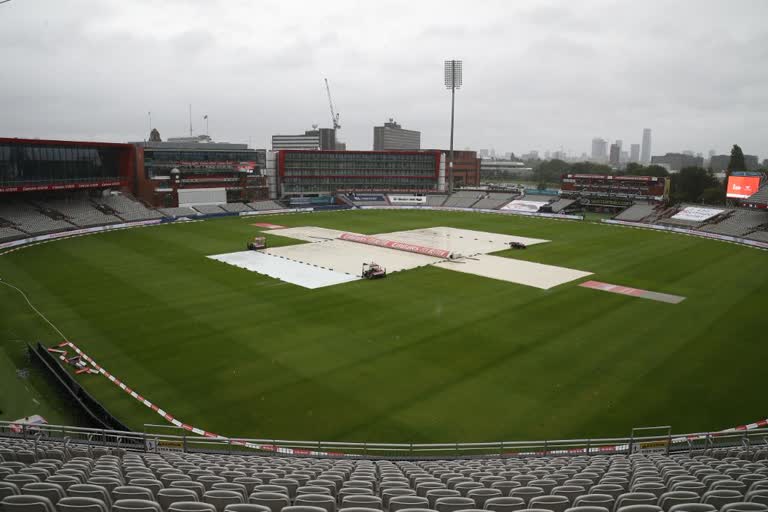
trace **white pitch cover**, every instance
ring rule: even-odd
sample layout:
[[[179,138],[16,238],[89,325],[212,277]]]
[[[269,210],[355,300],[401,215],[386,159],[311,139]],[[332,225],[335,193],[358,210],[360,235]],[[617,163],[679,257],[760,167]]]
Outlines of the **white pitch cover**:
[[[722,213],[725,210],[700,207],[687,207],[671,217],[671,219],[696,222],[702,222],[715,216]]]
[[[208,256],[209,258],[252,271],[286,282],[311,289],[340,284],[360,279],[359,277],[335,271],[257,251],[242,251],[240,252]]]

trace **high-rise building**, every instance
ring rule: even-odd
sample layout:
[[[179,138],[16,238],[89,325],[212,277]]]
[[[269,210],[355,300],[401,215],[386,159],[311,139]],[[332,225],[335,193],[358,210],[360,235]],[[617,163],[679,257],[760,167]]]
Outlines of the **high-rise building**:
[[[611,166],[617,167],[620,165],[621,149],[620,141],[616,141],[616,142],[610,145],[610,151],[609,162]]]
[[[678,171],[687,167],[703,167],[703,158],[681,153],[667,153],[662,156],[652,156],[652,163],[658,165],[667,166],[672,171]]]
[[[603,162],[607,161],[608,157],[607,150],[608,144],[606,140],[601,138],[596,137],[592,139],[591,159],[596,162]]]
[[[640,144],[631,144],[630,149],[630,154],[629,161],[632,163],[638,163],[640,160]]]
[[[302,135],[272,135],[272,150],[276,151],[281,150],[316,150],[320,148],[320,139],[319,134],[309,135],[306,134]]]
[[[651,129],[646,127],[643,131],[642,144],[640,163],[647,165],[651,160]]]
[[[374,127],[374,140],[373,149],[378,151],[399,150],[420,150],[421,133],[418,131],[404,129],[391,118],[382,126],[378,126]]]

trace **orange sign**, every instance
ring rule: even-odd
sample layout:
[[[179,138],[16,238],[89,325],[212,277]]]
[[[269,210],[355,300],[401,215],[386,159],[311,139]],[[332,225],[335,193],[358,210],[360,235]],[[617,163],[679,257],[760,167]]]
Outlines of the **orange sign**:
[[[758,191],[760,183],[760,176],[730,176],[728,182],[727,193],[727,197],[736,198],[747,198],[754,194]]]

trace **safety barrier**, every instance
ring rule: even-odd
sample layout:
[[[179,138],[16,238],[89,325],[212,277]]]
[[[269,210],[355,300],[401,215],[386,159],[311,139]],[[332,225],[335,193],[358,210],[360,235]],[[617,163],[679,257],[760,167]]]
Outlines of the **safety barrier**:
[[[603,219],[601,223],[612,225],[617,225],[636,228],[670,232],[729,242],[753,247],[763,249],[768,249],[768,243],[759,241],[707,232],[676,227],[617,220],[613,219]]]

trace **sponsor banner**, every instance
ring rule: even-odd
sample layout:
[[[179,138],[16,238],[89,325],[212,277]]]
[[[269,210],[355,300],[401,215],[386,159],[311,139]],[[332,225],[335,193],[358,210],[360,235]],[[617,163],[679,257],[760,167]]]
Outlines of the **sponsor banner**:
[[[648,224],[610,219],[604,219],[600,222],[607,224],[664,231],[695,236],[740,244],[762,249],[768,249],[768,243],[736,237],[676,227]]]
[[[3,249],[20,246],[32,243],[53,240],[63,238],[94,233],[119,229],[149,225],[159,224],[163,221],[160,219],[133,222],[86,228],[50,234],[36,236],[28,238],[0,244],[0,250]]]
[[[238,216],[270,215],[268,214],[296,213],[309,212],[314,211],[313,208],[293,208],[289,209],[283,209],[263,210],[257,211],[239,212]]]
[[[451,258],[452,253],[446,250],[393,241],[378,238],[370,236],[343,233],[338,239],[352,242],[388,248],[408,252],[447,259]]]
[[[685,297],[651,291],[596,281],[587,281],[579,285],[579,286],[617,294],[625,295],[659,301],[673,304],[677,304],[685,300]]]
[[[739,176],[733,175],[729,177],[727,189],[727,197],[734,198],[747,198],[758,192],[760,184],[760,176]]]
[[[0,193],[7,192],[49,191],[62,190],[68,190],[105,187],[117,187],[122,186],[126,183],[118,179],[116,180],[96,181],[59,184],[31,185],[9,186],[0,186]]]
[[[667,454],[669,445],[669,440],[658,440],[660,441],[639,442],[632,444],[632,453],[655,454]]]
[[[237,168],[239,172],[242,172],[250,174],[254,172],[256,167],[256,162],[252,161],[247,161],[249,162],[241,162],[239,163]]]
[[[548,202],[533,201],[519,200],[514,200],[507,204],[502,207],[501,210],[508,211],[512,211],[529,212],[534,213],[538,212],[541,207],[547,205]]]
[[[358,209],[366,209],[421,210],[444,211],[454,211],[504,215],[518,215],[534,217],[546,218],[564,220],[583,220],[584,216],[578,215],[546,213],[528,212],[521,212],[509,210],[506,211],[500,210],[453,207],[410,206],[383,206],[359,206]]]
[[[384,201],[384,194],[352,194],[348,197],[355,201]]]
[[[725,210],[699,207],[687,207],[671,217],[671,219],[696,222],[702,222],[724,212],[723,211]]]
[[[389,195],[389,199],[391,203],[416,204],[426,204],[426,196],[419,196],[397,195]]]

